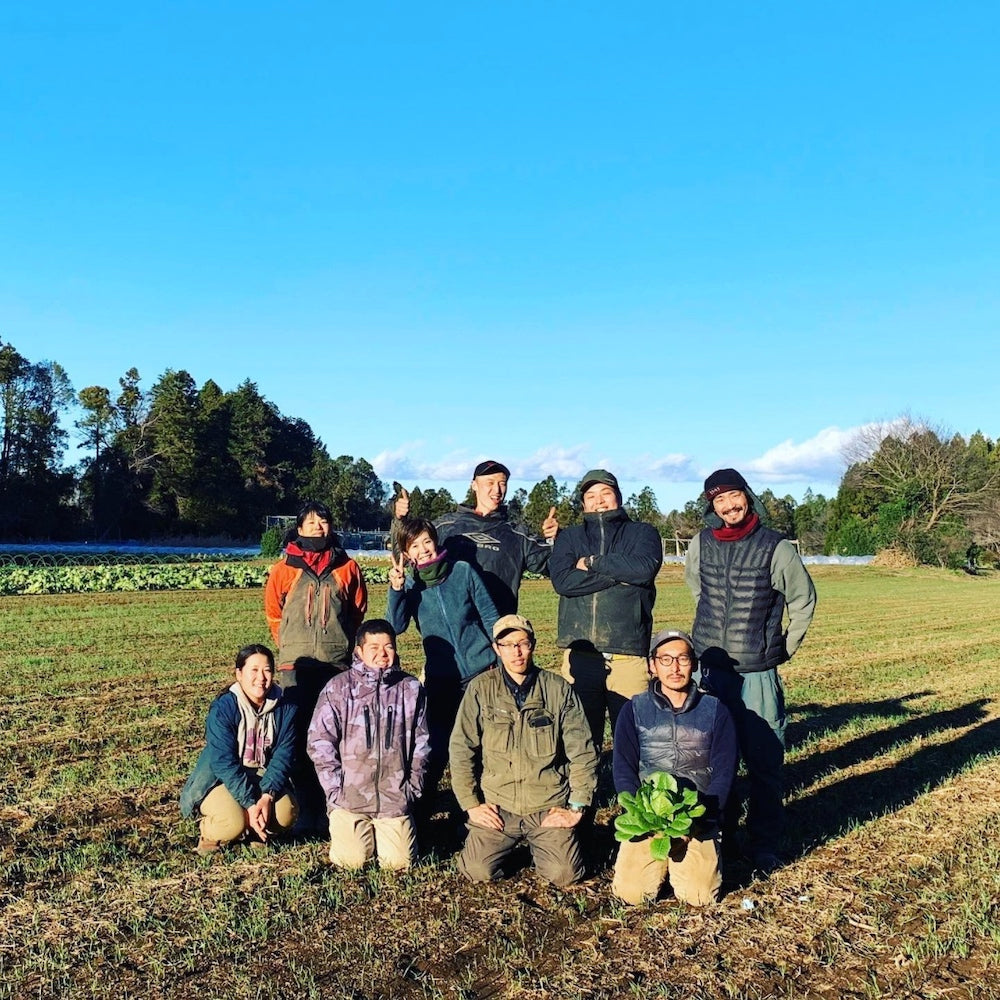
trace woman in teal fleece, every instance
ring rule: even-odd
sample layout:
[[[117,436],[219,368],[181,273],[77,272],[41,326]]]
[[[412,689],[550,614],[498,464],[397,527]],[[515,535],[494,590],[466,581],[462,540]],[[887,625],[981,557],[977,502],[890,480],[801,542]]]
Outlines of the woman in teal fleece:
[[[438,551],[437,531],[431,521],[420,518],[405,518],[399,532],[400,559],[394,559],[389,579],[387,618],[398,634],[404,632],[412,619],[420,632],[425,655],[424,682],[427,698],[427,718],[430,737],[430,751],[424,797],[429,801],[443,773],[447,760],[449,739],[464,690],[472,678],[493,666],[495,661],[490,635],[498,613],[479,572],[469,563],[449,560],[445,550]],[[403,569],[408,562],[413,568],[409,577]]]

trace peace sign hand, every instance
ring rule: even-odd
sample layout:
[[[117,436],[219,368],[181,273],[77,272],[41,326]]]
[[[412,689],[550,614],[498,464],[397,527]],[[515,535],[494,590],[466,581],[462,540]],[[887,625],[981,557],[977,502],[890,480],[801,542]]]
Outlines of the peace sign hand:
[[[392,565],[389,574],[389,584],[392,589],[398,591],[403,590],[405,579],[405,557],[401,553],[398,559],[398,563],[396,555],[390,555]]]

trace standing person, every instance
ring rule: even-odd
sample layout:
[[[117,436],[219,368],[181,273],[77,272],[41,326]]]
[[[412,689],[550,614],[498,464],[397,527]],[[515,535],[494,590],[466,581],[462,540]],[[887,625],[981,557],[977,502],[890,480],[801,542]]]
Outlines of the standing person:
[[[459,504],[454,511],[441,516],[434,522],[442,546],[447,545],[452,559],[465,561],[476,567],[483,577],[497,611],[501,615],[516,612],[521,578],[527,571],[547,575],[552,541],[559,529],[554,506],[542,525],[542,538],[532,534],[523,526],[510,523],[505,502],[510,473],[508,467],[489,459],[476,465],[471,483],[476,500],[474,507]],[[400,520],[409,515],[409,495],[404,489],[394,503],[394,516]]]
[[[297,515],[295,535],[287,542],[282,559],[271,567],[264,593],[265,612],[271,633],[278,646],[278,681],[298,706],[295,784],[300,800],[299,833],[327,833],[325,797],[306,753],[306,734],[318,696],[326,682],[349,665],[355,633],[367,610],[367,590],[359,565],[340,547],[333,531],[330,511],[324,504],[312,501],[305,503]]]
[[[506,615],[493,626],[493,648],[501,667],[474,678],[463,698],[450,743],[453,787],[460,806],[468,815],[467,838],[458,863],[459,870],[472,881],[487,881],[501,876],[507,858],[520,842],[527,841],[538,874],[560,887],[579,880],[586,874],[578,838],[578,825],[595,791],[597,758],[583,711],[572,687],[554,673],[540,669],[532,662],[535,639],[532,623],[520,615]]]
[[[621,493],[615,476],[598,468],[585,474],[578,487],[584,514],[582,524],[563,529],[555,539],[550,566],[552,584],[559,597],[557,645],[565,650],[562,673],[574,686],[586,712],[596,749],[602,749],[606,711],[613,729],[619,712],[630,697],[645,690],[648,676],[646,659],[652,625],[652,610],[655,599],[655,577],[662,564],[662,542],[653,525],[632,521],[622,507]]]
[[[673,842],[669,860],[657,861],[650,854],[650,837],[620,843],[611,891],[619,898],[634,905],[656,897],[667,879],[678,899],[699,907],[718,900],[722,884],[719,844],[721,816],[732,784],[738,757],[736,733],[730,712],[716,697],[699,691],[692,677],[696,662],[691,636],[679,630],[664,629],[652,639],[648,661],[651,678],[646,692],[633,697],[619,714],[614,734],[613,771],[616,792],[636,793],[641,783],[659,770],[672,774],[682,787],[695,787],[707,812],[694,823],[690,835]]]
[[[274,683],[275,663],[272,651],[266,646],[253,644],[244,647],[236,653],[234,682],[214,699],[208,711],[205,727],[206,745],[182,791],[180,802],[182,816],[200,818],[200,836],[196,851],[202,855],[212,854],[227,844],[243,839],[259,844],[289,832],[298,812],[292,792],[291,777],[295,746],[295,705],[283,697],[282,689]]]
[[[417,845],[413,809],[421,794],[429,746],[423,689],[417,679],[401,670],[395,646],[396,634],[389,622],[377,619],[364,622],[357,632],[355,652],[350,668],[332,679],[321,692],[308,732],[308,751],[326,796],[329,819],[331,862],[338,867],[359,868],[376,856],[381,868],[406,869],[417,859]]]
[[[483,579],[470,563],[452,560],[447,550],[438,550],[438,536],[433,522],[419,518],[406,518],[401,523],[398,540],[403,554],[397,561],[395,556],[389,578],[387,618],[397,633],[404,632],[412,619],[420,632],[425,656],[424,679],[428,703],[427,713],[430,736],[430,753],[425,796],[429,807],[448,760],[448,742],[463,692],[473,678],[493,666],[494,658],[489,636],[498,615]],[[408,578],[403,569],[406,562],[412,565],[412,573]]]
[[[757,869],[767,872],[778,866],[784,819],[782,775],[786,725],[784,690],[777,666],[789,660],[802,643],[815,611],[816,593],[810,577],[793,545],[777,532],[763,526],[756,508],[763,509],[741,474],[732,468],[713,471],[704,484],[706,528],[691,540],[685,562],[685,579],[697,603],[692,635],[701,666],[704,687],[721,698],[733,714],[749,784],[746,851]],[[739,807],[734,795],[727,817],[727,841],[734,831]],[[782,623],[787,610],[788,628]]]

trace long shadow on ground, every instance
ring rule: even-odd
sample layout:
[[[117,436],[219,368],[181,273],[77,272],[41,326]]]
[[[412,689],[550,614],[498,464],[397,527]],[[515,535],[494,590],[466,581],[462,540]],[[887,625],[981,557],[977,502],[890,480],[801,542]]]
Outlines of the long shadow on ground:
[[[844,834],[857,825],[910,804],[923,794],[952,778],[977,758],[995,754],[1000,746],[1000,720],[990,720],[946,743],[921,748],[903,761],[868,773],[852,776],[816,791],[788,806],[787,848],[792,856],[799,857],[819,845]],[[872,748],[926,732],[939,731],[950,717],[955,725],[969,725],[968,718],[982,718],[982,702],[978,701],[954,710],[915,720],[884,736],[857,741],[861,743],[868,741]]]
[[[903,700],[917,696],[906,696],[894,702],[899,706],[889,717],[909,713],[913,717],[899,725],[860,737],[828,750],[820,751],[786,764],[784,770],[786,795],[806,787],[827,773],[873,759],[889,751],[893,746],[945,730],[964,729],[982,720],[986,715],[988,700],[983,699],[949,710],[917,716],[902,706]],[[837,723],[829,718],[823,729],[829,729]],[[888,714],[881,711],[865,714],[879,716]],[[881,707],[892,703],[882,702]]]

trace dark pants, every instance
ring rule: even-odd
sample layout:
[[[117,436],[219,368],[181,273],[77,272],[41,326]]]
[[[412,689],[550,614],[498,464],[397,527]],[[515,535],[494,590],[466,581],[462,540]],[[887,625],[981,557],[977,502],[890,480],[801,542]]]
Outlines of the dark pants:
[[[733,715],[742,758],[748,775],[747,850],[751,855],[777,852],[784,832],[783,771],[786,721],[783,684],[776,669],[740,674],[730,669],[713,667],[704,676],[703,687],[722,701]],[[741,805],[735,785],[726,808],[724,835],[730,837],[735,830]]]
[[[344,667],[312,659],[299,658],[292,669],[280,669],[275,677],[285,692],[285,698],[296,705],[295,726],[295,762],[291,771],[299,807],[299,816],[295,829],[295,833],[327,836],[328,828],[326,797],[307,752],[307,733],[320,693],[328,681],[342,671]]]

